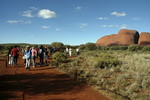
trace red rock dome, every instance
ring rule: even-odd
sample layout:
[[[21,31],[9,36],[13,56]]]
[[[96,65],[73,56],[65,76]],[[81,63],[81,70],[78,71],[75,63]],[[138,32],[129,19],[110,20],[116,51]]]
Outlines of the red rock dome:
[[[104,36],[98,39],[96,43],[97,46],[105,46],[120,45],[125,45],[138,44],[139,34],[136,30],[131,30],[123,29],[119,31],[118,34],[115,34]]]
[[[146,32],[142,32],[140,35],[139,41],[138,44],[140,45],[144,45],[142,46],[146,45],[150,45],[150,33]]]

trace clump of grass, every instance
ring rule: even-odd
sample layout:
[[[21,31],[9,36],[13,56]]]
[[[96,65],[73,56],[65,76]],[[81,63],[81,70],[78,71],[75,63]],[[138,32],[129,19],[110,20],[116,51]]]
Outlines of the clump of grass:
[[[78,81],[85,81],[89,84],[93,86],[97,86],[101,88],[102,89],[109,90],[114,93],[119,95],[126,99],[140,100],[141,97],[146,98],[145,100],[149,97],[150,97],[149,92],[150,94],[150,58],[150,54],[146,53],[129,51],[115,51],[105,50],[103,51],[97,51],[83,52],[79,57],[71,59],[71,61],[67,63],[63,64],[59,68],[63,70],[69,74],[71,76],[75,69],[76,70],[77,70]],[[147,92],[142,92],[142,91],[146,91]],[[113,97],[116,98],[118,97]],[[118,99],[121,100],[123,99]]]

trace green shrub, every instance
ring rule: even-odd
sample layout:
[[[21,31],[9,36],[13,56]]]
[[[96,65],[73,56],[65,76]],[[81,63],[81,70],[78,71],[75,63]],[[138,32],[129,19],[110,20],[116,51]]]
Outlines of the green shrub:
[[[120,49],[119,46],[112,46],[108,49],[111,50],[119,50]]]
[[[97,68],[104,68],[109,67],[107,68],[114,67],[121,64],[121,61],[117,59],[117,58],[112,56],[112,55],[105,54],[101,54],[99,57],[95,57],[94,60],[94,67]]]
[[[96,47],[95,43],[86,43],[86,45],[85,45],[87,50],[95,50],[96,48]]]
[[[119,46],[119,50],[127,50],[128,48],[128,46]]]
[[[52,57],[54,59],[58,62],[64,62],[68,59],[67,58],[64,54],[60,52],[57,52],[53,54]]]
[[[131,51],[137,51],[142,49],[142,47],[134,44],[135,45],[132,45],[128,46],[128,50]]]
[[[83,50],[87,47],[85,45],[81,45],[79,46],[80,50]]]
[[[64,46],[64,44],[60,42],[55,42],[51,43],[52,48],[56,48],[60,50],[61,52],[63,50]]]
[[[146,45],[148,46],[144,46],[142,49],[142,51],[150,51],[150,45]]]
[[[109,46],[106,46],[102,47],[102,50],[109,50],[111,48]]]

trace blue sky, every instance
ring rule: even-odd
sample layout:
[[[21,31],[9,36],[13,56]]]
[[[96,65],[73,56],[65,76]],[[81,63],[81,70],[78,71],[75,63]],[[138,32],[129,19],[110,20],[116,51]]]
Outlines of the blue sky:
[[[101,37],[106,35],[115,34],[121,29],[132,29],[136,30],[140,33],[141,32],[150,32],[150,14],[149,12],[150,8],[149,3],[150,5],[150,0],[0,0],[0,43],[20,43],[43,44],[50,44],[53,42],[61,42],[65,44],[73,45],[77,45],[84,44],[88,42],[92,42],[94,43]]]

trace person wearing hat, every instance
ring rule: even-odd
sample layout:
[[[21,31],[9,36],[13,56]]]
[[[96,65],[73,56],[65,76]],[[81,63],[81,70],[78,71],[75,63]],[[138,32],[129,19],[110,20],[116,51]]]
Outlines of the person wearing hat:
[[[26,58],[26,66],[25,64],[26,70],[30,70],[30,63],[31,55],[31,51],[29,47],[30,46],[26,46],[25,56]]]

